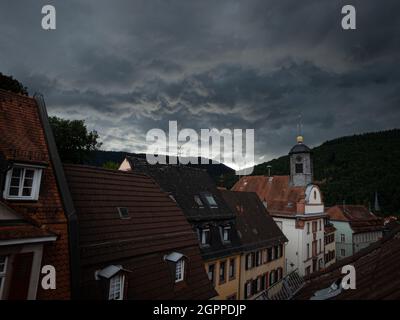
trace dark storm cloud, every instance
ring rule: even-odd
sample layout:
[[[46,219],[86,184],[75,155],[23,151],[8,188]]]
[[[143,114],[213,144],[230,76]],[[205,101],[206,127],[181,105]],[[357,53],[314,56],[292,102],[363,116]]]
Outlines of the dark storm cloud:
[[[311,0],[297,1],[265,1],[261,0],[199,1],[168,0],[136,1],[16,1],[4,0],[0,5],[0,71],[14,76],[28,86],[31,92],[40,91],[45,95],[49,112],[64,117],[85,119],[90,127],[98,130],[106,149],[137,151],[145,151],[144,135],[151,128],[168,128],[168,120],[177,120],[180,128],[255,128],[257,161],[262,161],[286,153],[294,141],[299,112],[303,115],[305,141],[312,146],[337,136],[397,127],[400,119],[399,100],[400,85],[399,48],[400,21],[396,16],[400,8],[399,2],[395,0],[381,2],[369,0],[351,2],[357,9],[357,31],[343,31],[340,25],[341,7],[348,2]],[[57,10],[57,31],[43,31],[40,27],[41,7],[45,4],[54,4]]]

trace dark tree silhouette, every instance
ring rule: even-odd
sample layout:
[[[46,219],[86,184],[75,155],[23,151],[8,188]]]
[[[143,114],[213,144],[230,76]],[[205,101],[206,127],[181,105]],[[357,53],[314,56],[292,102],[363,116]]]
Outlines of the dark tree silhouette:
[[[82,164],[87,162],[93,154],[93,151],[99,150],[102,143],[98,142],[99,136],[95,130],[88,132],[84,120],[68,120],[55,117],[50,117],[49,119],[53,132],[60,157],[62,162],[69,163]]]
[[[11,76],[7,76],[0,73],[0,89],[2,89],[16,93],[18,93],[24,95],[28,95],[28,92],[27,87],[24,86],[18,81]]]

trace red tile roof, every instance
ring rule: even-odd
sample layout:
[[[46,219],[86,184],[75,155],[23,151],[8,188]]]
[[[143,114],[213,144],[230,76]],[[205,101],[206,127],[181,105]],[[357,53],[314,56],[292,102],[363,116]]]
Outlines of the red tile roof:
[[[48,162],[49,158],[45,136],[40,119],[36,102],[33,98],[12,93],[0,89],[0,147],[4,146],[1,150],[7,159],[15,159],[21,161]]]
[[[270,177],[264,176],[247,176],[241,178],[232,188],[233,191],[238,191],[255,192],[262,201],[266,201],[268,212],[273,215],[277,214],[284,215],[294,215],[297,211],[297,204],[305,199],[305,187],[293,187],[289,185],[289,176],[274,176]]]
[[[394,299],[400,299],[400,271],[399,267],[400,263],[400,225],[397,228],[381,240],[360,251],[354,255],[335,263],[327,268],[326,271],[319,272],[308,278],[305,286],[298,294],[297,299],[309,299],[317,291],[328,287],[335,281],[343,277],[341,270],[342,266],[350,264],[355,266],[356,274],[356,290],[345,290],[334,299],[352,300],[367,299],[375,300]]]
[[[99,298],[98,281],[93,280],[95,271],[113,264],[132,271],[128,276],[128,299],[208,299],[216,295],[207,276],[199,250],[196,236],[180,209],[154,181],[146,175],[84,166],[66,165],[64,167],[77,213],[79,226],[81,255],[82,289],[85,298]],[[174,278],[163,256],[175,251],[183,254],[189,258],[186,282],[184,286],[175,286]],[[127,207],[130,219],[121,219],[116,207]]]
[[[371,212],[364,206],[360,205],[338,205],[328,208],[327,212],[331,220],[341,221],[345,221],[350,223],[350,225],[354,232],[358,233],[365,232],[383,230],[383,219],[376,216]]]

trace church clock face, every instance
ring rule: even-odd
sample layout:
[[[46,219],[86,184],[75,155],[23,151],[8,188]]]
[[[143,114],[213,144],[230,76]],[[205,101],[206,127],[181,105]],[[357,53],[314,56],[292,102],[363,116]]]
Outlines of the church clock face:
[[[297,162],[301,162],[302,161],[302,157],[301,156],[297,156],[296,159]]]

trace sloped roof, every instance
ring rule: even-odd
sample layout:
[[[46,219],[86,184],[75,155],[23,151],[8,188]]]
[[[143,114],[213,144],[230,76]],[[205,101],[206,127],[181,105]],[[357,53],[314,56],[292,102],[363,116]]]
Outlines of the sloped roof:
[[[46,141],[36,102],[33,98],[13,93],[0,89],[0,146],[8,146],[1,150],[7,160],[13,160],[48,163],[49,159]]]
[[[341,270],[342,267],[349,264],[354,265],[356,272],[356,289],[352,290],[345,290],[333,299],[354,300],[369,299],[371,300],[400,299],[400,271],[399,267],[400,263],[400,226],[399,226],[382,239],[361,250],[354,255],[339,261],[329,267],[324,271],[313,274],[308,278],[306,284],[296,297],[298,299],[309,299],[317,291],[328,287],[335,281],[342,277]]]
[[[337,205],[329,208],[327,212],[331,220],[349,222],[351,227],[354,232],[358,233],[365,232],[383,230],[383,219],[377,217],[364,206],[360,205]]]
[[[150,165],[145,161],[137,161],[132,156],[130,161],[134,161],[133,168],[133,172],[143,172],[154,178],[164,191],[172,196],[183,211],[188,221],[196,227],[206,227],[210,229],[210,244],[207,246],[201,246],[200,250],[204,259],[220,258],[226,256],[239,252],[241,244],[236,231],[236,227],[234,223],[235,218],[235,214],[226,203],[221,194],[221,190],[217,188],[214,182],[205,170],[195,168],[182,165]],[[221,238],[219,226],[229,224],[231,227],[231,241],[228,243],[224,243]],[[210,194],[215,200],[218,206],[214,207],[209,206],[205,198],[206,194]],[[204,206],[199,206],[195,200],[195,196],[199,196]]]
[[[93,297],[95,291],[93,282],[94,272],[111,264],[120,265],[124,268],[131,271],[128,276],[128,299],[207,299],[216,295],[206,274],[199,250],[195,234],[186,220],[182,212],[177,206],[160,188],[151,178],[142,174],[75,165],[65,165],[64,167],[74,203],[77,212],[80,236],[81,268],[83,274],[82,279],[82,290],[86,296]],[[189,260],[186,285],[182,288],[175,290],[174,276],[163,257],[173,251],[177,251],[187,256]],[[121,219],[116,207],[127,207],[129,215],[129,219]]]
[[[238,191],[255,192],[263,202],[266,201],[268,212],[273,215],[277,214],[288,215],[295,215],[297,211],[296,204],[305,198],[306,187],[298,187],[290,186],[289,181],[289,176],[273,176],[269,177],[265,176],[244,176],[232,188],[233,191]]]
[[[236,227],[240,235],[240,239],[243,249],[248,250],[252,250],[256,248],[276,245],[288,241],[274,220],[268,213],[264,206],[258,197],[256,193],[250,192],[238,192],[223,190],[222,195],[230,207],[232,211],[236,213]]]

